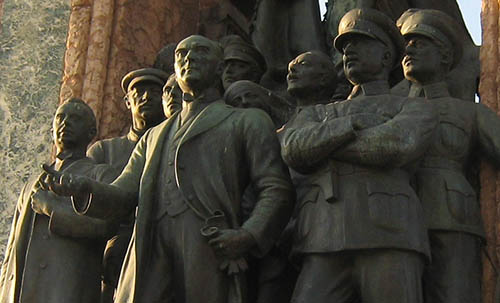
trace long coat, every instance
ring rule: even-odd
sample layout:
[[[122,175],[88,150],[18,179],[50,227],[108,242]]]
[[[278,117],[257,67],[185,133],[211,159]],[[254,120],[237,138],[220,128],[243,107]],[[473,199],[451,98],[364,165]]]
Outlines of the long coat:
[[[282,136],[283,154],[286,163],[305,175],[296,175],[294,181],[297,187],[297,227],[293,250],[298,253],[323,253],[376,248],[388,248],[410,250],[429,255],[429,249],[422,208],[416,194],[410,185],[410,178],[415,170],[418,159],[422,157],[432,138],[433,132],[437,124],[437,115],[432,106],[423,100],[398,97],[389,94],[388,84],[382,82],[374,82],[355,88],[361,94],[347,101],[309,107],[303,110],[284,128]],[[387,121],[375,127],[354,131],[351,116],[362,113],[387,117]]]
[[[112,224],[101,220],[79,216],[73,211],[70,199],[54,196],[60,207],[55,208],[50,217],[35,213],[31,207],[31,193],[36,180],[26,184],[23,188],[16,207],[13,222],[0,277],[0,303],[92,303],[99,302],[102,264],[102,256],[106,240],[114,233]],[[66,173],[79,174],[105,181],[109,180],[107,167],[97,166],[88,158],[74,161],[62,170]]]
[[[220,100],[210,104],[186,132],[180,143],[175,155],[174,167],[179,189],[190,204],[197,205],[201,210],[203,203],[213,209],[219,209],[224,212],[231,228],[242,228],[251,233],[258,245],[253,254],[264,255],[278,238],[290,215],[293,199],[293,191],[287,169],[280,156],[280,148],[272,122],[264,112],[256,109],[239,109],[226,105]],[[143,303],[141,294],[142,286],[146,279],[145,265],[149,257],[152,244],[150,240],[155,197],[156,182],[164,143],[171,126],[178,113],[159,125],[149,130],[138,143],[127,165],[121,175],[109,186],[100,185],[93,188],[93,199],[86,205],[75,204],[75,208],[88,215],[102,218],[125,215],[131,208],[138,206],[135,229],[122,271],[116,302],[125,303]],[[251,182],[258,195],[258,200],[251,216],[244,222],[240,222],[242,197],[245,189]],[[117,197],[110,205],[109,196]]]

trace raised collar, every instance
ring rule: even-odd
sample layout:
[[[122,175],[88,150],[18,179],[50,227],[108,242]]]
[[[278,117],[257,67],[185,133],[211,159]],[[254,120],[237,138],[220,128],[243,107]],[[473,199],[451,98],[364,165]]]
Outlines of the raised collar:
[[[385,80],[375,80],[377,81],[373,81],[358,85],[355,85],[352,90],[350,95],[349,95],[348,99],[351,99],[358,96],[369,96],[386,94],[390,94],[390,88],[388,82]]]
[[[64,169],[70,164],[76,161],[86,157],[85,153],[81,153],[73,151],[66,150],[56,155],[56,161],[54,165],[55,169],[59,171]]]
[[[422,86],[416,83],[412,83],[410,88],[409,97],[424,97],[429,100],[432,99],[442,98],[446,97],[450,97],[448,87],[446,82],[442,81]]]

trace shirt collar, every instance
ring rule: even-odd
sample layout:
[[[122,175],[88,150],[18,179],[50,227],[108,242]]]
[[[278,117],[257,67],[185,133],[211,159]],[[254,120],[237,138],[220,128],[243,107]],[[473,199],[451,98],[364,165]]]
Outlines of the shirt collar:
[[[55,169],[59,171],[63,169],[75,161],[86,157],[84,153],[80,153],[70,150],[65,150],[56,155]]]
[[[388,82],[385,80],[375,80],[377,81],[373,81],[358,85],[355,85],[352,90],[350,95],[349,95],[348,99],[351,99],[358,96],[369,96],[386,94],[390,94],[390,88]]]
[[[424,97],[429,100],[432,99],[442,98],[446,97],[450,97],[448,87],[445,81],[438,82],[422,86],[416,83],[412,83],[410,88],[409,97]]]

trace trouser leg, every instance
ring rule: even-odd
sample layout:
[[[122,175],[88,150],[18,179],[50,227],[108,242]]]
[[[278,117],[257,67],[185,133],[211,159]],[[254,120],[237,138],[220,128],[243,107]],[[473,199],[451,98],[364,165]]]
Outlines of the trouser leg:
[[[477,303],[481,302],[481,287],[482,271],[480,247],[480,239],[473,235],[460,232],[430,231],[429,234],[432,258],[432,263],[426,267],[424,275],[424,290],[426,303]]]

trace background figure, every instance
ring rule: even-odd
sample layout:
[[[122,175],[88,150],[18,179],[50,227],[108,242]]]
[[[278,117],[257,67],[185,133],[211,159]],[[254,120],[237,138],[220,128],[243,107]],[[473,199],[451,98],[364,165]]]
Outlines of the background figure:
[[[318,50],[326,52],[327,47],[325,43],[323,29],[321,23],[319,4],[317,0],[292,0],[288,1],[274,0],[259,0],[258,2],[251,34],[253,42],[265,57],[268,67],[267,71],[264,75],[261,84],[268,89],[282,91],[286,89],[285,77],[286,77],[288,63],[299,54],[311,50]]]
[[[234,35],[223,37],[224,61],[224,70],[222,76],[222,82],[224,90],[225,90],[233,83],[240,80],[247,80],[259,83],[263,75],[267,68],[265,59],[259,51],[252,45],[246,42],[241,37]]]
[[[167,119],[171,117],[178,111],[182,109],[182,98],[183,94],[177,82],[176,77],[174,72],[169,77],[163,88],[162,101],[163,111]]]
[[[474,101],[478,88],[480,74],[479,47],[475,45],[471,37],[466,28],[463,18],[456,0],[441,0],[437,1],[431,0],[329,0],[325,26],[327,29],[326,40],[331,41],[336,35],[340,18],[349,10],[355,7],[373,8],[381,11],[386,14],[394,20],[397,20],[403,12],[410,8],[433,9],[440,10],[452,17],[459,25],[458,32],[461,38],[463,46],[463,56],[460,63],[447,76],[447,83],[450,88],[450,92],[453,97],[469,101]],[[406,79],[393,88],[393,93],[403,96],[407,95],[409,90],[410,85]],[[335,63],[339,63],[341,60],[340,54],[331,49],[331,53]],[[401,79],[401,73],[393,75],[393,79]]]
[[[337,85],[337,80],[335,68],[330,58],[324,53],[317,51],[310,51],[301,54],[290,62],[288,66],[288,73],[286,78],[287,82],[287,90],[289,94],[295,98],[299,107],[323,103],[330,103],[333,97],[338,100],[344,100],[347,96],[334,96]]]
[[[127,163],[135,146],[144,133],[150,128],[157,125],[164,120],[161,97],[162,88],[167,78],[167,74],[161,70],[152,68],[144,68],[129,72],[122,80],[122,89],[125,94],[124,99],[132,117],[132,125],[127,135],[119,137],[98,141],[89,148],[87,155],[97,163],[107,164],[113,167],[116,171],[115,177],[119,175]],[[109,303],[113,301],[114,292],[118,284],[119,274],[132,232],[134,223],[134,214],[132,213],[120,223],[120,227],[116,236],[109,240],[104,253],[104,269],[101,303]]]
[[[106,240],[116,232],[115,224],[101,220],[75,215],[70,198],[60,197],[49,191],[45,178],[47,174],[43,173],[23,186],[16,208],[10,236],[0,278],[0,302],[10,303],[17,302],[62,303],[74,302],[85,303],[99,303],[101,285],[102,257]],[[109,183],[116,175],[108,166],[98,165],[85,156],[85,150],[96,134],[96,120],[91,108],[84,101],[75,98],[66,101],[58,107],[53,120],[53,140],[57,154],[56,160],[51,166],[54,170],[70,174],[78,174]]]
[[[174,53],[176,45],[176,43],[170,43],[163,47],[158,53],[156,57],[152,67],[163,71],[168,74],[170,74],[174,73]]]
[[[259,108],[266,112],[271,118],[277,128],[281,127],[288,119],[293,111],[293,106],[286,100],[280,97],[271,91],[251,81],[245,80],[241,80],[232,84],[226,91],[224,95],[224,99],[226,103],[235,107],[244,108]]]

